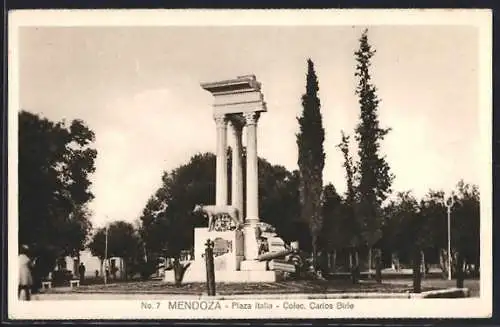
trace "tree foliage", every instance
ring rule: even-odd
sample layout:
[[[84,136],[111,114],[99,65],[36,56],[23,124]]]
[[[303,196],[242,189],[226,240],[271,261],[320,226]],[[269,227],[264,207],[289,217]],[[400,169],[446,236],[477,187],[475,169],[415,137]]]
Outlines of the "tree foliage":
[[[136,228],[130,223],[123,221],[114,221],[109,226],[100,228],[96,231],[88,245],[88,247],[93,255],[99,258],[102,263],[105,258],[118,257],[122,258],[125,262],[126,276],[131,273],[138,263],[143,263],[143,252],[142,241]],[[106,247],[106,229],[107,228],[107,250]]]
[[[313,261],[315,260],[318,245],[318,241],[322,227],[322,212],[323,172],[325,157],[323,146],[325,136],[320,109],[320,100],[318,96],[319,87],[317,78],[312,60],[308,59],[308,65],[306,87],[306,92],[302,97],[302,103],[303,109],[302,114],[298,119],[300,131],[297,135],[298,155],[298,163],[300,174],[300,194],[301,218],[309,224],[312,240]]]
[[[202,227],[205,223],[201,217],[192,213],[195,204],[215,203],[215,156],[210,153],[194,155],[188,163],[181,166],[170,172],[164,172],[161,186],[149,200],[140,218],[142,222],[141,235],[145,243],[148,254],[165,255],[173,257],[178,256],[181,250],[191,248],[193,244],[193,227]]]
[[[68,127],[65,122],[55,122],[26,111],[21,111],[18,116],[19,120],[19,162],[18,166],[19,200],[19,243],[31,246],[38,259],[40,273],[44,274],[51,270],[57,257],[68,255],[75,255],[84,248],[91,225],[89,219],[91,214],[85,204],[94,198],[90,188],[91,183],[89,177],[95,170],[94,163],[97,153],[91,146],[95,138],[94,133],[80,120],[73,120]]]
[[[299,214],[300,210],[298,189],[299,181],[299,176],[298,171],[290,172],[285,167],[271,164],[264,159],[259,158],[259,214],[261,220],[274,226],[282,238],[286,241],[299,240],[299,242],[308,241],[308,233],[303,231],[303,225],[300,224],[300,219]]]
[[[451,212],[451,231],[452,235],[451,240],[453,248],[463,253],[466,261],[479,265],[480,245],[480,196],[478,186],[467,184],[460,180],[457,187],[454,206]]]
[[[444,203],[445,195],[443,191],[430,190],[424,198],[419,201],[409,192],[399,192],[395,199],[391,200],[384,209],[385,222],[384,222],[381,246],[388,251],[396,252],[401,260],[408,262],[411,258],[412,253],[415,248],[422,250],[432,260],[437,262],[440,249],[446,249],[448,241],[447,209]],[[478,186],[467,184],[461,180],[457,185],[454,195],[454,204],[451,211],[451,242],[452,252],[461,252],[468,263],[479,264],[480,242],[479,238],[480,232],[479,228],[480,218],[479,203],[480,205]]]
[[[344,221],[343,240],[344,240],[339,246],[346,248],[353,248],[358,247],[361,241],[360,238],[361,228],[356,214],[358,198],[356,183],[357,173],[355,164],[349,149],[350,145],[350,137],[341,130],[341,143],[336,146],[341,150],[343,157],[343,166],[345,170],[346,183],[347,185],[341,214],[345,217]]]
[[[388,163],[380,153],[380,143],[389,131],[380,127],[378,116],[378,106],[380,101],[376,94],[376,87],[372,84],[369,69],[375,51],[368,42],[367,31],[365,30],[360,39],[360,48],[355,53],[357,63],[355,75],[358,79],[358,84],[356,92],[359,98],[359,103],[361,111],[359,123],[356,128],[356,139],[359,145],[358,153],[359,157],[358,167],[359,179],[358,191],[359,195],[359,200],[357,214],[362,230],[361,236],[366,245],[370,247],[381,237],[382,216],[381,209],[382,203],[390,192],[390,187],[394,177],[391,175]]]
[[[131,259],[135,259],[141,256],[141,241],[139,236],[133,225],[124,221],[115,221],[108,226],[107,257],[120,257],[128,260]],[[106,226],[97,230],[88,246],[92,254],[102,260],[105,258],[106,252]]]
[[[322,249],[330,252],[337,249],[344,248],[349,242],[348,238],[351,234],[346,229],[347,216],[345,210],[345,205],[341,196],[337,192],[333,184],[330,183],[325,186],[323,191],[324,199],[322,210],[323,220],[323,225],[321,237],[321,241]]]
[[[397,249],[400,259],[410,260],[415,243],[423,243],[421,237],[425,236],[423,230],[426,226],[421,218],[419,204],[417,200],[410,191],[397,193],[395,199],[391,200],[388,205],[384,208],[384,215],[386,218],[383,228],[383,236],[380,243],[384,249]]]

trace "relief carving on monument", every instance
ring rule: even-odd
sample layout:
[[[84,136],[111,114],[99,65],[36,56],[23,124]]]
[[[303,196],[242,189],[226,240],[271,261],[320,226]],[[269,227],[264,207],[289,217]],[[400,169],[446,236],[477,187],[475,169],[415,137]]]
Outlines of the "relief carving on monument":
[[[213,253],[215,257],[228,253],[232,252],[232,241],[223,239],[219,237],[214,240],[214,244]]]

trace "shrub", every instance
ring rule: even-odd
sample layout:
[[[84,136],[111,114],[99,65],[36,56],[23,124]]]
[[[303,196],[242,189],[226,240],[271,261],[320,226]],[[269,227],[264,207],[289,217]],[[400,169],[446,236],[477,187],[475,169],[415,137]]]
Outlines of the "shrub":
[[[141,262],[139,265],[138,270],[142,280],[146,280],[150,279],[152,274],[156,271],[157,267],[157,265],[155,261],[150,261],[146,262]]]

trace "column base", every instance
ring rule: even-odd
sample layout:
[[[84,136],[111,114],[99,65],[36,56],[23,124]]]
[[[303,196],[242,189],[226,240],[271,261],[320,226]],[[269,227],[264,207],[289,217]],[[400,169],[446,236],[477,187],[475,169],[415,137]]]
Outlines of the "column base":
[[[257,240],[257,226],[253,225],[246,221],[243,228],[244,236],[244,254],[245,260],[252,260],[256,259],[259,253],[259,246]]]
[[[250,226],[257,227],[260,221],[261,220],[257,217],[246,217],[245,220],[245,224],[246,226]]]

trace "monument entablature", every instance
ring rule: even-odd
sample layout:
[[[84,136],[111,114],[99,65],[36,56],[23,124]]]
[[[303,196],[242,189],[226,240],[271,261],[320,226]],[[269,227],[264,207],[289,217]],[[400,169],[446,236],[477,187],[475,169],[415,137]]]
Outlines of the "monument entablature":
[[[264,101],[261,91],[261,85],[256,79],[255,75],[246,75],[242,76],[239,76],[235,79],[221,81],[201,84],[202,88],[211,93],[214,97],[214,102],[213,106],[214,116],[220,115],[244,113],[247,112],[258,112],[267,111],[266,104]]]

